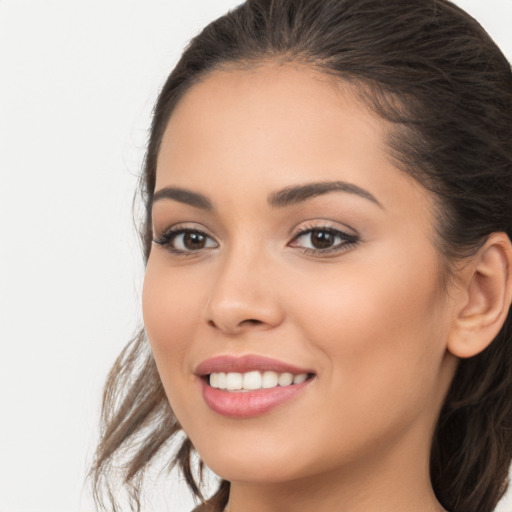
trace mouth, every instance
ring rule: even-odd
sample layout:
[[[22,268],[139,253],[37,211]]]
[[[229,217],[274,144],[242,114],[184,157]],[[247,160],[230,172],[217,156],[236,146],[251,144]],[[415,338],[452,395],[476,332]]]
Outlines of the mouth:
[[[264,372],[255,370],[242,373],[238,372],[213,372],[203,377],[207,385],[213,388],[231,392],[245,392],[297,385],[301,384],[314,377],[314,373],[305,372],[296,374],[289,372],[279,372],[268,370]]]
[[[207,406],[216,413],[232,418],[252,418],[263,414],[303,394],[316,377],[315,372],[305,368],[300,368],[285,362],[261,356],[250,355],[240,356],[225,356],[213,357],[201,363],[194,372],[199,379],[201,384],[203,398]]]

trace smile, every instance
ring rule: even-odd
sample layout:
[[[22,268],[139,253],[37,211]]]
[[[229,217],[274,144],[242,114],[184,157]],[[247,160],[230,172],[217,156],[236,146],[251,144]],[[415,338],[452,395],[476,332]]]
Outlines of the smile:
[[[208,377],[208,382],[211,387],[223,390],[232,391],[251,391],[263,389],[270,389],[274,388],[300,384],[308,379],[308,373],[302,373],[295,375],[289,372],[280,373],[273,371],[251,371],[245,373],[229,372],[231,373],[217,372],[211,373]]]
[[[203,398],[207,406],[214,412],[223,416],[242,419],[256,417],[280,406],[303,393],[315,379],[316,374],[309,369],[295,366],[285,362],[258,355],[250,355],[240,356],[223,355],[204,360],[194,371],[200,383]]]

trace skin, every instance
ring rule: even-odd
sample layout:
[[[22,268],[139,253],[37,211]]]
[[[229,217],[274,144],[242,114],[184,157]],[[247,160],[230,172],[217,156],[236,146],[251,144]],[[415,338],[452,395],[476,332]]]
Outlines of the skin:
[[[424,188],[396,167],[386,150],[387,125],[357,100],[347,86],[301,66],[268,63],[249,70],[226,70],[213,73],[189,90],[175,109],[163,139],[157,167],[156,191],[173,186],[206,195],[212,205],[211,211],[170,198],[157,200],[152,208],[155,240],[173,226],[207,233],[207,246],[187,251],[180,236],[174,238],[174,248],[154,243],[149,258],[143,292],[144,323],[165,390],[178,420],[209,468],[232,483],[228,509],[233,512],[316,511],[384,512],[443,511],[432,491],[429,476],[429,454],[433,429],[458,360],[447,349],[456,314],[455,292],[442,286],[442,268],[434,239],[433,198]],[[195,367],[211,356],[257,354],[315,370],[314,380],[296,398],[267,413],[250,419],[227,418],[211,411],[203,400]],[[334,191],[283,207],[269,206],[268,197],[284,188],[312,182],[344,181],[368,191],[380,204],[351,192]],[[310,233],[297,236],[298,231],[328,227],[358,238],[355,244],[335,238],[335,250],[326,253],[314,249]]]

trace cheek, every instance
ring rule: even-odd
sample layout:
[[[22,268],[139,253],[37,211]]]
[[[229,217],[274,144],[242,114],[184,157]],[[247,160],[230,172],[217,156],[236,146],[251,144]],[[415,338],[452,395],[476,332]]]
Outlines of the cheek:
[[[200,317],[199,310],[200,300],[197,293],[199,289],[191,276],[185,276],[179,272],[171,272],[162,260],[161,255],[156,257],[150,256],[145,274],[142,301],[143,318],[145,327],[154,355],[159,370],[171,367],[185,371],[185,359],[187,345]],[[172,375],[177,372],[167,372],[161,371],[161,375]]]
[[[307,296],[296,302],[296,318],[321,354],[334,390],[347,398],[346,403],[351,403],[350,397],[358,396],[355,404],[371,409],[401,404],[405,407],[429,399],[429,394],[434,394],[439,370],[444,352],[442,309],[440,305],[441,296],[436,280],[437,272],[436,259],[423,257],[419,260],[409,253],[409,257],[401,258],[394,252],[387,259],[385,250],[380,250],[379,264],[365,264],[359,260],[357,264],[324,270],[326,274],[306,283]]]
[[[184,394],[182,389],[195,389],[197,384],[190,368],[190,352],[201,318],[201,286],[190,273],[171,270],[160,254],[148,261],[144,282],[142,305],[145,328],[163,386],[172,409],[182,425],[188,425],[201,408],[198,402],[199,395],[188,393]]]

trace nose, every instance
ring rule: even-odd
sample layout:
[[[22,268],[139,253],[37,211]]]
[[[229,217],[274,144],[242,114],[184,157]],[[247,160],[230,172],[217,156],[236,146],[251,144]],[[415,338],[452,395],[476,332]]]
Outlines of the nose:
[[[210,294],[205,311],[205,320],[209,326],[227,335],[235,335],[254,330],[266,330],[274,328],[282,323],[284,316],[284,310],[277,297],[278,287],[278,280],[273,273],[273,266],[270,261],[257,255],[237,254],[233,253],[218,264],[216,275],[211,286]]]

